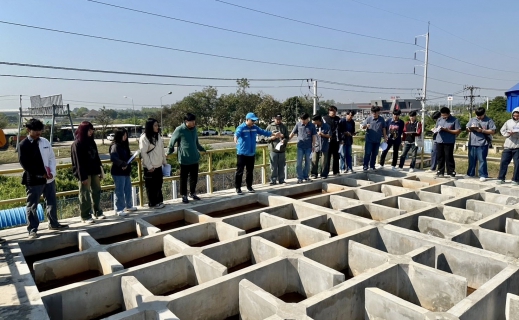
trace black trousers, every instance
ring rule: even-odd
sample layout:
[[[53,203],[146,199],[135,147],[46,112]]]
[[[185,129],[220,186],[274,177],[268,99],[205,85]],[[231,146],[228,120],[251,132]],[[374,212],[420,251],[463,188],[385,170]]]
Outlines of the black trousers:
[[[255,161],[255,156],[237,155],[237,169],[235,175],[235,188],[237,189],[241,188],[244,169],[246,169],[246,184],[247,188],[251,188],[253,180],[253,173]]]
[[[149,172],[145,167],[144,171],[144,175],[146,191],[148,198],[148,203],[150,208],[155,206],[163,202],[162,188],[163,182],[163,178],[162,167],[157,167],[159,168],[155,168],[153,172]]]
[[[182,196],[187,196],[187,182],[189,177],[190,194],[196,193],[196,186],[198,181],[199,163],[188,165],[180,165],[180,191]]]
[[[437,173],[444,174],[446,169],[447,174],[455,173],[455,164],[453,155],[454,147],[454,143],[437,143]]]
[[[339,174],[339,149],[340,143],[337,141],[330,139],[331,141],[330,142],[328,151],[327,156],[327,163],[329,164],[331,163],[331,159],[333,156],[333,161],[332,168],[333,174]]]
[[[506,174],[507,174],[507,170],[509,165],[512,160],[514,161],[514,169],[512,179],[512,181],[519,182],[519,149],[507,149],[509,148],[503,150],[500,166],[499,174],[498,179],[501,180],[505,180]]]
[[[401,143],[401,140],[394,140],[388,139],[388,147],[382,152],[380,160],[380,165],[384,167],[385,161],[385,159],[390,149],[393,148],[393,150],[392,161],[391,166],[395,167],[397,164],[398,159],[398,155]]]

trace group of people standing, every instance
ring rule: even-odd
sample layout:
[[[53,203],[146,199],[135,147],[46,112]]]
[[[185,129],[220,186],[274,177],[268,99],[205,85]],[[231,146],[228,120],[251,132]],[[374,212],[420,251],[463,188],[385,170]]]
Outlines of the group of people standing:
[[[285,184],[286,148],[289,140],[297,135],[297,184],[319,177],[326,179],[330,171],[335,175],[353,171],[352,162],[353,137],[355,133],[354,111],[348,111],[344,118],[337,117],[337,107],[331,105],[327,116],[300,114],[299,120],[290,132],[282,121],[282,114],[275,115],[273,122],[264,130],[257,126],[258,117],[252,112],[247,114],[245,122],[238,126],[234,135],[237,151],[237,168],[235,174],[235,188],[237,194],[243,194],[241,189],[244,170],[247,192],[253,193],[253,174],[256,151],[256,134],[268,137],[271,170],[270,185]],[[164,207],[162,192],[163,176],[163,166],[167,164],[167,156],[173,153],[176,145],[180,167],[180,190],[183,203],[188,203],[189,199],[200,200],[196,193],[200,155],[206,151],[199,142],[195,114],[187,113],[182,124],[175,129],[166,154],[158,120],[150,118],[146,121],[144,132],[139,139],[139,150],[144,170],[144,178],[149,207],[159,209]],[[41,136],[44,126],[40,120],[30,119],[25,126],[29,135],[19,144],[19,162],[24,170],[22,181],[27,193],[27,228],[30,240],[36,238],[39,224],[37,209],[40,197],[44,196],[49,230],[65,230],[69,226],[58,223],[56,203],[56,159],[50,142]],[[388,145],[381,154],[379,166],[383,167],[389,149],[393,150],[391,166],[393,170],[401,170],[409,152],[411,156],[410,172],[414,171],[418,146],[417,140],[423,129],[414,111],[409,113],[409,120],[405,123],[400,118],[400,110],[393,111],[392,118],[386,121],[380,116],[380,107],[372,107],[370,116],[361,123],[361,128],[366,130],[363,171],[375,170],[376,157],[382,140]],[[81,218],[84,223],[93,224],[96,219],[105,219],[100,203],[101,183],[104,173],[97,146],[94,140],[95,127],[89,122],[84,120],[77,129],[71,149],[72,171],[78,181]],[[131,181],[132,161],[136,156],[131,153],[126,129],[118,129],[110,147],[111,173],[115,186],[115,199],[116,215],[123,216],[138,209],[132,203]],[[433,133],[432,161],[430,173],[435,171],[439,177],[456,175],[453,152],[456,137],[461,131],[459,120],[451,115],[449,108],[444,107],[432,115],[436,123]],[[469,164],[466,177],[474,177],[476,173],[476,163],[479,162],[478,172],[481,181],[488,179],[487,155],[496,127],[494,121],[485,115],[485,108],[477,108],[475,117],[470,119],[466,129],[469,133],[468,146],[468,156]],[[519,184],[519,106],[512,111],[512,118],[503,125],[500,131],[505,139],[497,184],[504,183],[508,165],[514,160],[513,186]],[[404,148],[398,160],[398,154],[401,144]],[[189,177],[189,194],[187,183]]]

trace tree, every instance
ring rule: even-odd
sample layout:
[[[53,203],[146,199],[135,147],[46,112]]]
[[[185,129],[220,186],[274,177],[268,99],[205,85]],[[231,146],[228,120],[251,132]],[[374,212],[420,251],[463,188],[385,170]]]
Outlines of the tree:
[[[295,125],[301,113],[305,112],[311,115],[313,108],[313,103],[310,101],[302,97],[295,96],[290,98],[289,98],[283,102],[282,107],[282,113],[285,123],[291,125]]]
[[[8,126],[9,122],[9,121],[6,115],[4,114],[0,114],[0,129],[4,129]]]
[[[493,119],[496,125],[496,133],[498,132],[507,120],[511,119],[511,114],[507,110],[507,102],[506,97],[499,96],[489,101],[489,107],[487,112],[487,116]]]
[[[75,116],[78,117],[82,117],[89,112],[89,109],[85,107],[81,107],[74,110],[74,112]]]
[[[273,117],[280,112],[282,106],[280,102],[275,99],[270,95],[263,95],[261,101],[257,106],[255,111],[261,122],[268,125]]]
[[[225,94],[220,96],[216,105],[213,111],[213,121],[219,132],[221,133],[225,126],[233,126],[232,116],[236,111],[238,100],[236,94],[232,93],[231,94],[225,95]]]
[[[101,131],[102,139],[102,143],[104,146],[104,140],[106,132],[107,127],[113,123],[113,119],[110,117],[110,113],[108,109],[106,109],[104,105],[99,111],[100,111],[99,115],[95,118],[96,125],[97,124],[102,126]]]

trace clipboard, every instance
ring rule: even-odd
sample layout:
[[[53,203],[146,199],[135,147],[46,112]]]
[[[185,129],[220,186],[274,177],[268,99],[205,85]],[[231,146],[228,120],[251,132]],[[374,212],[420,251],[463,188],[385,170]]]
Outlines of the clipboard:
[[[127,162],[127,164],[129,164],[134,161],[137,156],[138,156],[140,152],[138,149]]]

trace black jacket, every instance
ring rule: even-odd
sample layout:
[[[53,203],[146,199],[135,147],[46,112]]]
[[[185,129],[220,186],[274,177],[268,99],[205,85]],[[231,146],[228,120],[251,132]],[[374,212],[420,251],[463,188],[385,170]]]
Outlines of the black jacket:
[[[24,170],[22,180],[22,184],[29,186],[45,185],[47,181],[44,177],[46,173],[45,167],[40,151],[37,141],[31,141],[28,137],[20,143],[19,148],[19,162]]]
[[[327,123],[330,127],[331,136],[330,138],[330,142],[338,142],[343,133],[342,130],[341,126],[339,126],[340,117],[336,116],[332,118],[328,114],[327,116],[322,116],[323,122]]]
[[[127,165],[127,161],[131,158],[131,152],[129,148],[120,144],[112,144],[110,147],[110,159],[113,163],[111,168],[111,172],[112,176],[129,176],[131,173],[131,163]],[[126,166],[125,170],[121,169]]]
[[[75,177],[82,181],[87,180],[89,175],[97,175],[101,173],[101,161],[98,152],[97,145],[93,139],[89,139],[86,141],[80,142],[77,140],[74,141],[71,147],[71,156],[73,173]]]

